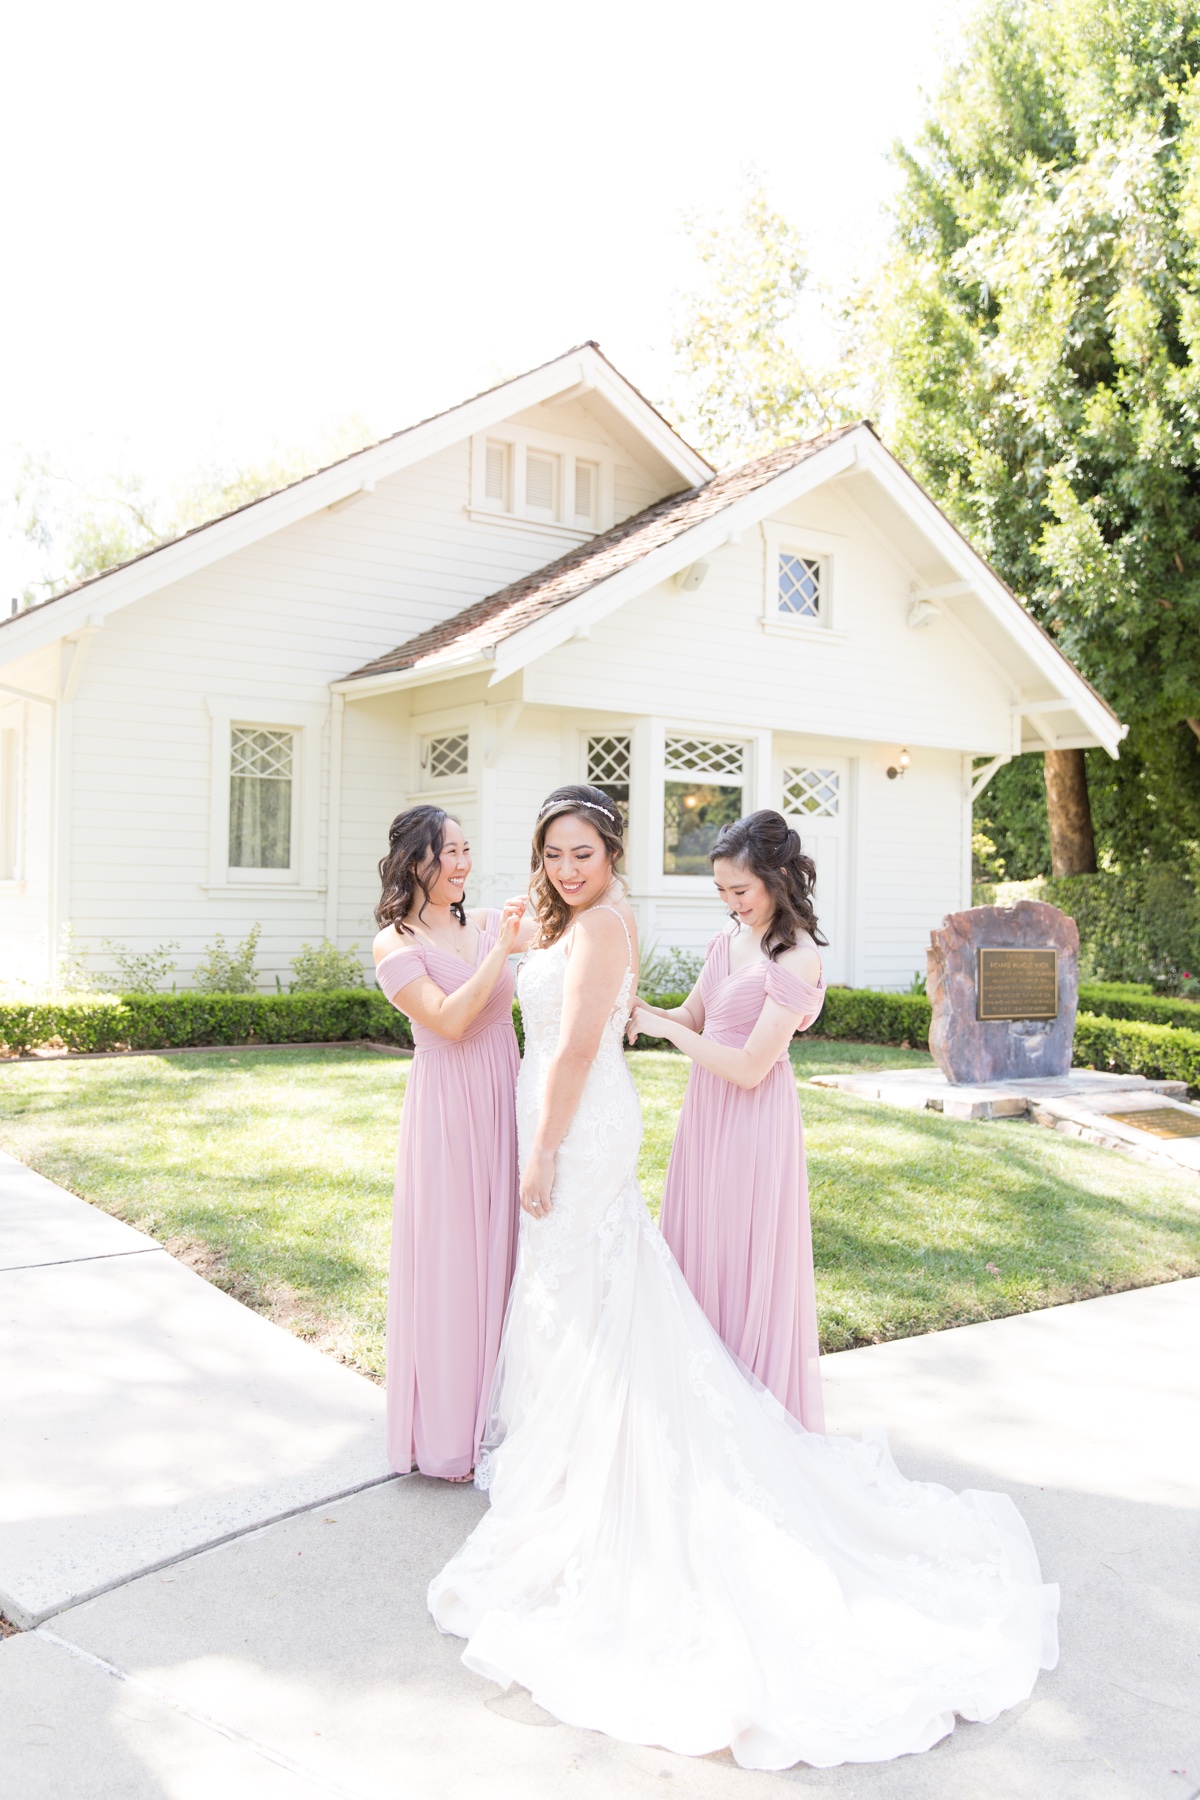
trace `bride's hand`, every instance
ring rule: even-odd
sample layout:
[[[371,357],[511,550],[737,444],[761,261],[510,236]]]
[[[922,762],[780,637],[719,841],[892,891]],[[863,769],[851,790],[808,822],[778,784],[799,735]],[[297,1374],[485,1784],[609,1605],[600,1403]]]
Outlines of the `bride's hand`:
[[[552,1208],[551,1194],[555,1165],[555,1157],[548,1153],[535,1151],[530,1156],[521,1175],[520,1190],[520,1205],[531,1217],[538,1218],[546,1216]]]
[[[502,909],[497,938],[497,947],[509,955],[516,945],[527,904],[525,897],[518,897],[506,901]]]

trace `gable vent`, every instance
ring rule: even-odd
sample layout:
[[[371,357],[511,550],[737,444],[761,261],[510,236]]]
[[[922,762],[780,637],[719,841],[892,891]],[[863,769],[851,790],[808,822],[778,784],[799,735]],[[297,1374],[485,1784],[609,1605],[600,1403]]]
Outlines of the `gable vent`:
[[[576,519],[590,523],[594,521],[597,470],[596,465],[578,460],[575,465],[575,477],[574,510]]]
[[[556,514],[557,457],[529,452],[526,462],[526,504],[529,509],[552,516]]]
[[[485,495],[488,500],[507,508],[509,501],[509,445],[489,442],[486,447],[485,470]]]

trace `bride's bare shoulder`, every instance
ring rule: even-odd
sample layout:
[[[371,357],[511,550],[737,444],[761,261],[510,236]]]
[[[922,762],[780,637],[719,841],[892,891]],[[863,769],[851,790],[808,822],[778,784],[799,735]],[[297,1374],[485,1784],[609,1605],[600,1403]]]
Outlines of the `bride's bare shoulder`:
[[[598,951],[615,955],[619,949],[622,960],[627,957],[631,943],[636,945],[636,925],[627,903],[622,900],[611,904],[597,905],[588,908],[576,922],[574,929],[590,947]]]

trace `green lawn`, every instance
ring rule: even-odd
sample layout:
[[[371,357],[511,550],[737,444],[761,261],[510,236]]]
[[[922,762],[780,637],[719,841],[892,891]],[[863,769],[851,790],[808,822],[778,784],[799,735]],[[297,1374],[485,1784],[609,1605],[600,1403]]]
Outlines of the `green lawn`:
[[[157,1237],[215,1282],[368,1373],[381,1374],[393,1153],[408,1062],[362,1049],[317,1047],[0,1066],[0,1145],[60,1183]],[[803,1087],[823,1346],[831,1350],[1200,1273],[1200,1190],[1196,1184],[1035,1127],[1009,1123],[953,1123],[933,1114],[902,1112],[825,1089]],[[641,1177],[653,1208],[658,1202],[688,1066],[674,1053],[646,1051],[630,1058],[647,1120]],[[849,1068],[928,1065],[925,1053],[816,1041],[798,1043],[792,1055],[799,1077]]]

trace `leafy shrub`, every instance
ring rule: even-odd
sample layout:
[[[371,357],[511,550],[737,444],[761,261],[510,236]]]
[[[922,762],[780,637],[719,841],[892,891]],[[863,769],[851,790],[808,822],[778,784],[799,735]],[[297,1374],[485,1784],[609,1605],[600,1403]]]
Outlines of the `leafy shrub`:
[[[45,991],[48,997],[57,998],[86,995],[95,991],[93,981],[87,966],[87,952],[75,945],[73,925],[68,921],[61,928],[58,950],[50,983]]]
[[[639,990],[643,995],[680,991],[684,997],[691,991],[703,967],[705,958],[702,953],[675,948],[660,950],[657,945],[652,945],[642,958],[639,971]]]
[[[105,937],[104,947],[116,967],[118,978],[115,984],[121,994],[137,994],[157,992],[176,968],[174,953],[180,948],[179,942],[173,941],[143,952],[136,952]]]
[[[1045,898],[1075,919],[1081,935],[1081,968],[1088,977],[1107,982],[1152,983],[1156,988],[1175,991],[1187,972],[1200,968],[1200,897],[1191,878],[1179,869],[1150,865],[1131,872],[1106,871],[1095,875],[1057,878],[1045,882]]]
[[[363,966],[359,958],[357,944],[344,952],[327,938],[317,947],[305,943],[291,964],[293,978],[289,985],[289,992],[347,991],[365,985]]]
[[[74,1051],[179,1048],[191,1046],[370,1040],[409,1046],[412,1040],[407,1019],[376,989],[359,988],[351,991],[265,995],[240,995],[192,993],[85,997],[66,1001],[0,1004],[0,1042],[10,1051],[24,1053],[55,1040]]]
[[[226,949],[223,936],[219,932],[208,950],[206,959],[199,964],[195,972],[195,988],[198,993],[232,995],[254,993],[258,975],[255,959],[261,927],[257,922],[236,951]]]
[[[1074,1046],[1075,1064],[1116,1073],[1132,1073],[1159,1080],[1185,1080],[1191,1089],[1200,1087],[1200,1030],[1183,1029],[1173,1025],[1098,1017],[1084,1012],[1077,1017]]]
[[[1080,972],[1088,983],[1148,984],[1157,990],[1175,993],[1189,985],[1189,977],[1200,968],[1200,894],[1192,877],[1172,866],[1149,864],[1133,870],[995,884],[978,884],[973,890],[974,905],[1009,904],[1021,898],[1046,900],[1074,918],[1080,931]]]

